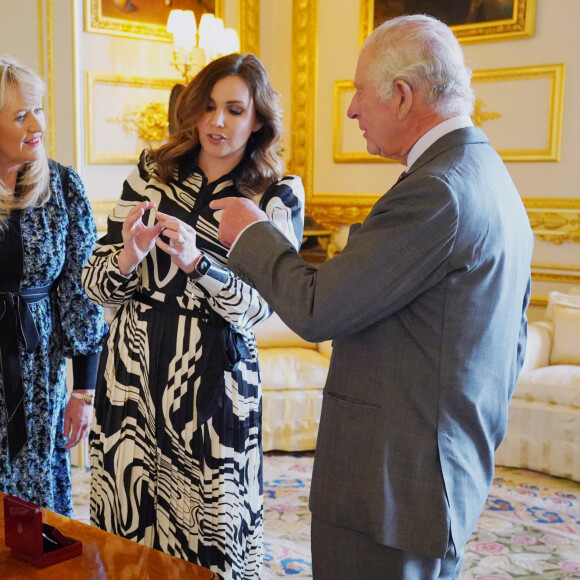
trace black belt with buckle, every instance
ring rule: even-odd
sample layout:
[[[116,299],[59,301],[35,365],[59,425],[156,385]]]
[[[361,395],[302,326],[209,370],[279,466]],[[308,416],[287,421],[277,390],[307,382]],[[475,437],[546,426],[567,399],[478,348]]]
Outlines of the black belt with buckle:
[[[42,300],[48,296],[54,284],[50,284],[42,287],[23,290],[18,292],[0,291],[0,348],[2,385],[7,416],[7,433],[9,458],[12,463],[22,450],[27,440],[26,422],[24,406],[24,388],[19,353],[18,338],[22,341],[26,352],[33,353],[38,346],[40,339],[33,317],[28,305]]]

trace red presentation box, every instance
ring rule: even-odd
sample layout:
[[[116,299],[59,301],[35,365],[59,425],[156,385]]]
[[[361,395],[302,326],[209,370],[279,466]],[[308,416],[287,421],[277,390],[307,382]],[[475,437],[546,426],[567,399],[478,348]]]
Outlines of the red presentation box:
[[[4,500],[5,543],[11,550],[13,556],[29,562],[38,568],[42,568],[64,561],[82,554],[82,542],[62,535],[56,528],[42,522],[42,507],[10,495],[5,495]]]

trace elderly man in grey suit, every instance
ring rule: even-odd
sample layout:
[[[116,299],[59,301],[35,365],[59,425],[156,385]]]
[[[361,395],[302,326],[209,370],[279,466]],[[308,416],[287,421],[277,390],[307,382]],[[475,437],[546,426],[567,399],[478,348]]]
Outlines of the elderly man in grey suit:
[[[317,580],[388,579],[420,580],[459,578],[464,558],[464,546],[482,511],[494,474],[494,453],[506,431],[509,402],[524,358],[533,236],[522,201],[502,161],[470,118],[474,99],[461,48],[449,28],[434,18],[415,14],[387,21],[370,35],[362,48],[355,74],[355,93],[347,115],[358,121],[370,152],[406,164],[406,173],[374,206],[363,224],[352,227],[344,252],[316,269],[303,262],[286,239],[249,200],[227,199],[213,202],[212,207],[222,210],[220,236],[232,245],[228,266],[260,291],[287,324],[310,341],[335,340],[324,397],[311,489],[313,574]]]

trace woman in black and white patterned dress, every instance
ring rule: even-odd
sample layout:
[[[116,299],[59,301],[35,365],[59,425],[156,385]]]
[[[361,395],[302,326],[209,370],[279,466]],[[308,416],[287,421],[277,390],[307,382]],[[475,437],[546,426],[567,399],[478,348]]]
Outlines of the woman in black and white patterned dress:
[[[302,237],[304,189],[297,176],[283,176],[278,150],[281,126],[277,97],[259,60],[251,54],[232,54],[217,60],[205,67],[182,93],[175,109],[177,132],[158,151],[144,151],[137,166],[124,183],[121,199],[109,217],[107,235],[99,241],[82,277],[89,297],[100,304],[118,308],[101,362],[91,443],[91,521],[103,529],[212,569],[222,578],[254,580],[261,577],[263,520],[262,507],[261,398],[257,352],[252,328],[269,315],[270,309],[257,292],[225,268],[227,250],[217,238],[218,222],[209,201],[228,196],[245,196],[254,200],[298,248]]]

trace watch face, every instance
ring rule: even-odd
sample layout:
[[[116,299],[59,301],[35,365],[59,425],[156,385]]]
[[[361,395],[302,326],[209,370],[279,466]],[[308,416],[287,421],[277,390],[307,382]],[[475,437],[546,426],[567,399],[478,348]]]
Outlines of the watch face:
[[[205,256],[200,259],[195,268],[198,273],[202,275],[205,275],[209,269],[211,265],[211,263]]]

